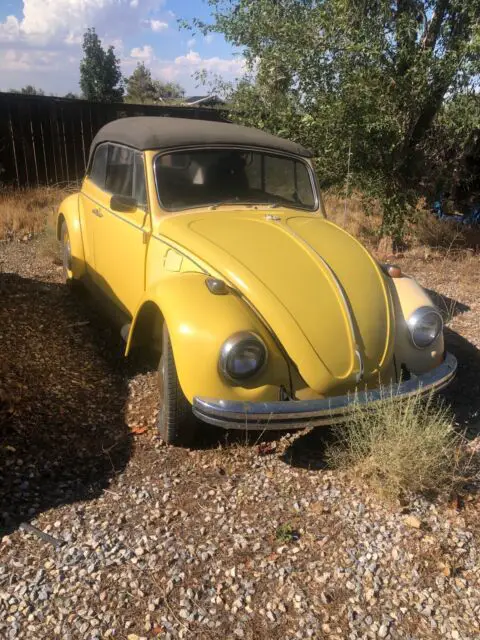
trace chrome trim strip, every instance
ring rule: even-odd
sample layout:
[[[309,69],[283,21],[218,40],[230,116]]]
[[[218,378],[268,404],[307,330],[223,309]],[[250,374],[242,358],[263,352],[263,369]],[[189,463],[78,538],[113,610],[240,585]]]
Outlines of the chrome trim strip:
[[[243,402],[195,397],[193,401],[193,413],[204,422],[229,429],[274,430],[300,428],[346,422],[352,404],[371,405],[386,399],[402,400],[418,393],[423,395],[443,389],[454,379],[457,368],[457,360],[452,354],[447,352],[443,363],[432,370],[418,376],[412,375],[410,380],[374,390],[327,398],[301,401]]]
[[[95,204],[99,205],[104,211],[112,215],[118,219],[143,232],[145,230],[145,226],[140,226],[126,219],[125,217],[118,215],[109,208],[100,202],[97,201],[93,198],[85,193],[81,192],[83,196]],[[96,214],[92,209],[92,213],[98,217],[103,217]],[[148,215],[145,211],[146,217]]]

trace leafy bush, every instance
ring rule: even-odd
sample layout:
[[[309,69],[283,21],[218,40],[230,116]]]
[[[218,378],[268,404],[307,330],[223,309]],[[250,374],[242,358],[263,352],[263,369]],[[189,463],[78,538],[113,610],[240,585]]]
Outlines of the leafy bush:
[[[328,446],[326,454],[328,463],[335,468],[350,468],[381,494],[388,498],[395,498],[404,494],[437,491],[450,487],[458,481],[466,469],[466,460],[464,456],[463,439],[455,430],[450,410],[430,396],[425,399],[417,394],[400,401],[386,391],[385,396],[374,408],[354,403],[353,412],[347,424],[334,427],[335,440]]]

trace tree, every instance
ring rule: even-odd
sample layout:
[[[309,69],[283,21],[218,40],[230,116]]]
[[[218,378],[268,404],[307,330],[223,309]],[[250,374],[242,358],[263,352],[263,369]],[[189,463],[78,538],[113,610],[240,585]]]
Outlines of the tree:
[[[88,28],[83,37],[83,46],[84,56],[80,64],[80,86],[85,99],[98,102],[122,102],[124,92],[119,60],[116,56],[113,45],[104,50],[101,41],[93,28]]]
[[[184,91],[177,83],[163,83],[152,78],[151,72],[142,61],[137,66],[130,77],[126,78],[126,90],[127,88],[126,101],[138,104],[153,104],[161,102],[174,102],[180,100],[184,95]]]
[[[351,149],[350,169],[353,183],[368,195],[378,197],[383,205],[383,233],[401,238],[406,217],[424,186],[427,160],[426,147],[443,103],[470,90],[480,71],[480,0],[277,0],[208,0],[214,17],[210,25],[195,19],[192,28],[223,33],[228,41],[241,48],[251,72],[230,95],[242,121],[299,140],[314,150],[321,183],[325,185],[343,182]]]
[[[130,77],[126,78],[126,101],[137,104],[154,103],[157,98],[155,85],[150,71],[143,62],[137,64],[137,66]]]
[[[18,93],[24,95],[38,95],[42,96],[46,94],[45,93],[42,89],[37,89],[35,86],[31,85],[25,85],[27,86],[23,87],[19,90],[15,89],[11,89],[10,92],[13,93]]]
[[[160,101],[167,102],[176,102],[180,101],[184,98],[185,94],[185,90],[177,83],[173,82],[168,82],[164,83],[160,81],[155,81],[156,90]]]

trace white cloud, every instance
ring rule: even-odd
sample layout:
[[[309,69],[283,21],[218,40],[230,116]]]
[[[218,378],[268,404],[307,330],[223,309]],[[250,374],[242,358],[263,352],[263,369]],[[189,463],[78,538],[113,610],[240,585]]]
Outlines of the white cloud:
[[[57,52],[34,49],[23,51],[19,51],[15,49],[6,49],[0,51],[0,65],[2,72],[25,71],[47,71],[60,69],[64,63],[64,58]]]
[[[173,80],[183,85],[189,93],[196,91],[192,73],[202,69],[222,75],[229,80],[242,74],[245,65],[241,59],[214,57],[202,58],[194,49],[197,41],[192,37],[187,44],[187,54],[171,59],[162,59],[156,56],[152,46],[134,41],[125,52],[123,43],[141,32],[143,26],[159,34],[168,28],[176,14],[163,10],[158,12],[165,4],[165,0],[23,0],[23,13],[17,17],[10,15],[0,22],[0,85],[3,90],[28,84],[40,85],[45,91],[63,94],[69,91],[78,92],[79,70],[82,37],[86,28],[93,25],[105,46],[113,45],[121,61],[123,72],[129,75],[139,61],[145,61],[151,69],[154,76],[164,81]]]
[[[235,74],[240,75],[245,69],[245,61],[241,58],[222,58],[218,57],[202,58],[198,52],[190,50],[188,54],[174,58],[173,68],[178,70],[178,74],[183,70],[190,70],[191,73],[203,69],[213,73],[226,74],[230,76]]]
[[[212,34],[208,34],[204,39],[205,43],[209,45],[210,44],[212,43],[214,39],[214,35]]]
[[[4,22],[0,22],[0,42],[10,42],[14,41],[27,42],[39,45],[55,42],[76,43],[87,27],[94,25],[98,32],[108,33],[113,23],[117,35],[123,35],[131,32],[134,25],[140,25],[141,17],[150,11],[158,9],[164,4],[164,0],[23,0],[23,16],[19,19],[12,15],[7,16]],[[163,23],[159,20],[151,20],[160,31]]]
[[[5,22],[0,23],[0,42],[11,42],[17,40],[19,36],[20,32],[20,24],[18,20],[15,16],[9,15],[11,16],[7,16]]]
[[[142,47],[136,47],[131,50],[130,55],[132,58],[146,60],[153,60],[155,56],[154,57],[154,52],[153,48],[149,45],[145,45]]]
[[[165,30],[168,29],[168,23],[164,22],[160,20],[152,20],[148,21],[153,32],[160,32]]]

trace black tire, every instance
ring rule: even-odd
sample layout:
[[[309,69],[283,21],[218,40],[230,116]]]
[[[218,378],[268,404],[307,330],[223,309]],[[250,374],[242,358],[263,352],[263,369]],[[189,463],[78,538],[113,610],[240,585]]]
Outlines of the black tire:
[[[158,429],[161,437],[166,444],[177,446],[190,446],[194,441],[196,433],[196,421],[192,409],[181,388],[178,378],[170,337],[166,323],[163,324],[162,351],[158,371],[158,378],[160,401],[160,408],[158,418]]]
[[[80,286],[80,281],[73,279],[72,268],[71,248],[68,229],[66,222],[64,220],[62,223],[60,236],[61,238],[61,251],[62,269],[63,281],[70,290],[77,290]]]

